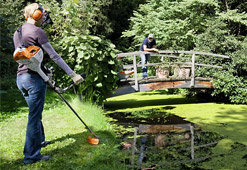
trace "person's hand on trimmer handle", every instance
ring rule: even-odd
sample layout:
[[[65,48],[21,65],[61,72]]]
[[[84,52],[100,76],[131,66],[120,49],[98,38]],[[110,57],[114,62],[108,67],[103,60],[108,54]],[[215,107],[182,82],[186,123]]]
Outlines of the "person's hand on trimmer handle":
[[[69,75],[72,79],[75,85],[77,85],[84,81],[83,77],[81,75],[77,74],[74,72],[73,73]]]

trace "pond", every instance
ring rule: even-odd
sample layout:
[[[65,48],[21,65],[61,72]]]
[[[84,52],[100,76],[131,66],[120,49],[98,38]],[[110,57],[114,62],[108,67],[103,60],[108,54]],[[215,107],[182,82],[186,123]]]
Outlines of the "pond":
[[[154,109],[126,112],[117,112],[108,114],[117,131],[119,139],[121,143],[121,148],[125,155],[123,162],[130,168],[135,169],[200,169],[200,162],[207,161],[212,153],[211,150],[223,136],[219,134],[211,132],[206,132],[198,125],[188,121],[181,117],[168,113],[167,110],[172,109],[171,106],[158,109]]]

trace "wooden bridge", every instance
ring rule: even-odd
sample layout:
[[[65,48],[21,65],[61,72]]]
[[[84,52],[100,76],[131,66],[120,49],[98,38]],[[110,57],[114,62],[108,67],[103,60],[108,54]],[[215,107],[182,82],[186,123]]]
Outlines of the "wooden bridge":
[[[131,64],[127,65],[123,65],[119,73],[119,77],[120,79],[118,83],[118,89],[116,89],[115,93],[111,95],[111,97],[130,93],[146,91],[159,90],[170,88],[198,88],[202,89],[209,88],[213,88],[212,82],[212,78],[208,78],[198,77],[195,74],[196,69],[202,67],[207,67],[217,69],[222,69],[222,66],[212,65],[214,64],[199,63],[195,62],[201,57],[211,57],[219,59],[225,59],[229,58],[228,56],[210,53],[191,51],[159,51],[159,53],[141,52],[134,52],[122,53],[118,54],[118,59],[121,61],[125,59]],[[156,76],[150,76],[143,80],[140,76],[142,73],[141,69],[137,69],[144,67],[142,66],[155,67],[156,69]],[[151,59],[150,63],[142,65],[139,61],[140,61],[140,54],[150,54]],[[172,76],[169,70],[159,69],[159,66],[163,66],[168,64],[174,70]]]

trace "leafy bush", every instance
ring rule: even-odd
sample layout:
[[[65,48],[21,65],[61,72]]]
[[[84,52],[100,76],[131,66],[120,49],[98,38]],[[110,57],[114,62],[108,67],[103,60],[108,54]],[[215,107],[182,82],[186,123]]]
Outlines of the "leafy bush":
[[[247,80],[242,77],[234,76],[231,72],[225,71],[218,74],[216,75],[217,79],[216,78],[213,82],[215,90],[214,91],[212,94],[214,96],[222,95],[222,93],[225,97],[229,98],[230,102],[235,103],[246,104],[247,102]]]
[[[236,35],[230,34],[231,30],[224,21],[218,18],[214,20],[208,20],[208,26],[204,33],[200,34],[197,39],[196,46],[195,50],[207,51],[217,53],[224,53],[229,55],[231,59],[224,60],[220,59],[216,60],[211,57],[206,58],[206,57],[200,59],[199,62],[203,62],[210,63],[213,65],[222,65],[224,69],[223,70],[211,69],[201,69],[197,70],[199,75],[205,76],[206,75],[210,76],[214,78],[213,84],[215,89],[212,95],[218,98],[225,97],[223,98],[228,98],[229,101],[233,103],[247,103],[247,87],[246,83],[247,71],[246,63],[247,59],[247,39],[240,35]]]
[[[95,36],[81,36],[80,37],[74,36],[68,36],[62,39],[59,43],[60,47],[61,47],[60,52],[66,56],[67,62],[69,65],[73,66],[74,70],[78,73],[86,72],[87,77],[82,87],[82,91],[85,96],[85,98],[98,103],[102,103],[109,93],[116,88],[117,74],[116,72],[117,68],[117,61],[115,58],[116,54],[114,49],[114,45],[107,41]],[[64,82],[64,76],[61,75],[59,79],[56,79],[60,82]]]
[[[48,27],[47,30],[51,33],[50,38],[54,47],[73,70],[79,73],[85,72],[88,76],[80,89],[84,95],[86,99],[99,103],[102,103],[109,93],[113,91],[116,87],[117,75],[117,63],[115,46],[108,40],[106,40],[104,36],[98,35],[99,36],[90,35],[90,30],[97,25],[97,21],[94,20],[97,16],[100,1],[90,2],[92,1],[77,1],[77,2],[70,0],[64,0],[60,5],[57,1],[53,1],[50,3],[46,3],[47,9],[51,9],[51,17],[54,23],[52,27]],[[62,85],[68,85],[71,81],[65,81],[69,79],[64,73],[56,69],[56,81]],[[54,67],[57,68],[56,64]]]
[[[15,88],[17,88],[16,81],[16,76],[12,76],[14,75],[10,76],[9,75],[7,76],[1,77],[0,85],[0,89],[3,90],[9,90]]]

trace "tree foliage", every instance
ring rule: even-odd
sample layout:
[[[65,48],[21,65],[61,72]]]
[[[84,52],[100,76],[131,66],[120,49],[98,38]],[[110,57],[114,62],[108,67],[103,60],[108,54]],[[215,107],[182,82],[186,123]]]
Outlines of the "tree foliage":
[[[246,2],[242,1],[228,0],[151,0],[140,6],[139,10],[135,11],[131,21],[130,29],[126,31],[122,34],[126,37],[132,37],[134,40],[130,50],[136,50],[145,37],[150,33],[154,33],[157,39],[158,47],[163,50],[169,49],[194,50],[229,55],[231,60],[223,60],[213,59],[209,57],[203,57],[197,60],[200,63],[208,63],[222,65],[227,69],[226,71],[211,69],[212,70],[200,68],[197,71],[197,75],[214,77],[214,85],[215,89],[212,95],[218,96],[223,94],[224,96],[228,97],[231,102],[238,103],[246,103],[247,93],[246,95],[247,86],[245,81],[247,76],[246,72],[246,59],[247,55],[246,50],[247,41],[246,40],[247,16],[246,12],[247,8]]]
[[[64,0],[60,3],[54,1],[45,4],[51,11],[51,16],[54,23],[52,27],[47,28],[47,31],[51,33],[50,38],[52,43],[55,48],[69,65],[70,65],[72,69],[78,73],[86,72],[87,77],[82,85],[80,90],[84,95],[86,99],[99,103],[103,102],[109,93],[113,91],[116,87],[117,75],[116,71],[117,69],[117,65],[115,45],[108,40],[106,40],[104,35],[96,34],[101,29],[96,29],[103,27],[107,30],[101,30],[106,34],[109,29],[109,25],[105,22],[105,17],[102,17],[100,10],[104,5],[109,5],[109,1],[104,0],[94,1],[80,1]],[[56,75],[56,81],[61,84],[68,85],[70,81],[65,81],[69,78],[62,72],[58,72]],[[56,71],[58,69],[55,64]]]
[[[69,65],[69,66],[78,73],[86,72],[87,77],[80,89],[88,100],[100,103],[106,98],[108,94],[116,88],[117,75],[116,52],[115,46],[108,40],[106,40],[104,35],[107,35],[111,30],[110,26],[107,19],[103,14],[102,9],[110,5],[112,1],[104,0],[91,1],[89,0],[62,0],[58,1],[52,0],[43,0],[39,2],[47,11],[49,11],[54,24],[45,28],[47,34],[51,43],[55,49]],[[3,25],[6,25],[5,32],[6,30],[9,34],[3,39],[8,41],[5,46],[9,49],[5,54],[6,58],[10,59],[11,64],[15,64],[12,58],[13,50],[14,52],[12,38],[14,31],[24,22],[23,17],[23,10],[24,6],[34,1],[20,3],[20,1],[8,0],[6,7],[1,16],[1,20],[6,20]],[[68,76],[55,65],[49,61],[49,65],[53,64],[55,68],[55,77],[58,84],[66,86],[71,82]],[[7,10],[11,9],[12,13]]]
[[[8,76],[15,74],[17,65],[13,60],[12,53],[13,55],[13,47],[14,49],[13,41],[12,37],[14,32],[21,22],[23,18],[21,14],[21,10],[23,9],[23,4],[22,6],[23,1],[7,0],[0,0],[1,7],[0,8],[0,37],[0,63],[1,69],[0,73],[2,78]]]
[[[131,39],[125,37],[121,37],[123,31],[129,29],[130,21],[129,19],[132,15],[133,17],[133,11],[139,8],[139,4],[143,4],[146,3],[146,0],[112,0],[112,4],[108,7],[110,8],[105,8],[105,12],[111,24],[111,27],[113,31],[107,35],[108,40],[109,39],[116,45],[117,49],[121,50],[122,51],[127,51],[126,49],[128,48],[131,43]]]
[[[146,36],[150,33],[154,33],[158,43],[160,49],[192,49],[194,46],[194,41],[197,33],[202,32],[205,28],[204,24],[207,19],[211,17],[209,16],[214,13],[217,4],[210,0],[203,1],[181,0],[176,1],[170,0],[150,0],[149,3],[141,5],[140,6],[139,10],[134,12],[134,17],[131,18],[131,29],[124,32],[124,36],[130,37],[134,37],[134,44],[140,44]]]

